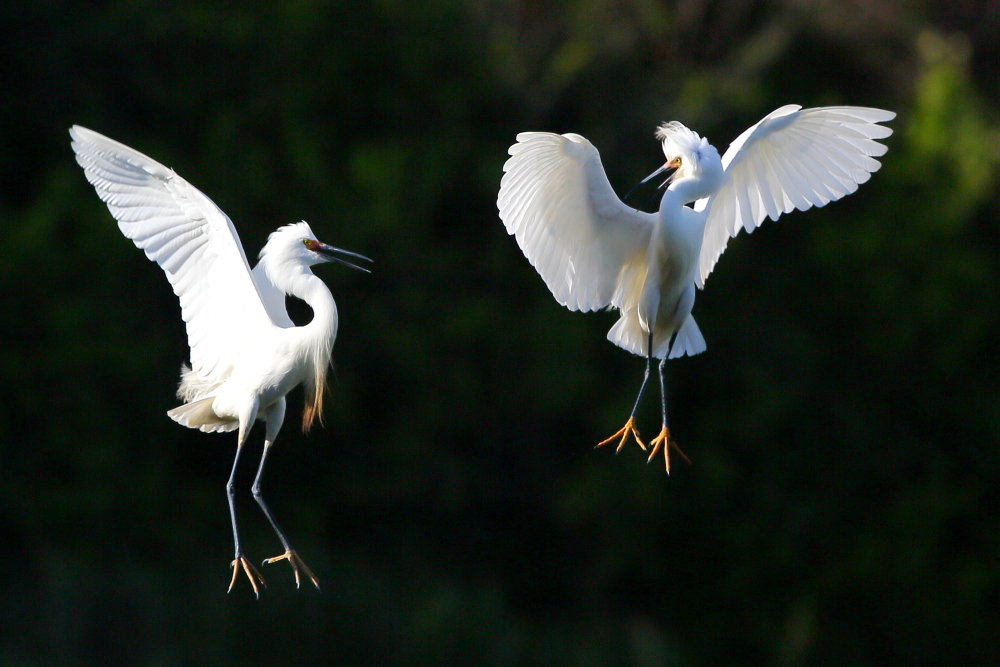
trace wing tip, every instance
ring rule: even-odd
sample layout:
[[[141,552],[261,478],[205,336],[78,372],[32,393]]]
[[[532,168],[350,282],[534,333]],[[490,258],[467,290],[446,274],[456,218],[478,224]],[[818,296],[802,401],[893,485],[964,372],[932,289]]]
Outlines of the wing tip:
[[[80,125],[74,124],[68,130],[71,137],[75,143],[86,142],[96,142],[102,140],[109,140],[108,138],[95,131]]]
[[[802,110],[802,106],[794,103],[781,106],[768,114],[768,118],[778,118]]]

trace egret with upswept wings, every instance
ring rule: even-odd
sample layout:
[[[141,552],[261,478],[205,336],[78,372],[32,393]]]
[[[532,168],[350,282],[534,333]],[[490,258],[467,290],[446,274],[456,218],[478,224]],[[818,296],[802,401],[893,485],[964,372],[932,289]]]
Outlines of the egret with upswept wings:
[[[648,215],[624,204],[613,192],[595,147],[580,134],[520,133],[509,150],[497,202],[501,219],[560,304],[584,312],[608,308],[620,310],[620,318],[607,335],[614,344],[647,359],[645,375],[631,415],[623,427],[599,445],[617,441],[619,451],[631,435],[646,450],[635,424],[635,414],[649,377],[653,358],[659,358],[662,422],[661,432],[651,442],[650,461],[661,447],[669,474],[669,447],[674,446],[666,421],[665,360],[703,352],[707,346],[692,316],[696,288],[702,288],[728,241],[743,229],[752,232],[765,218],[824,205],[854,191],[881,167],[876,159],[888,150],[876,140],[891,136],[891,130],[879,124],[896,117],[892,111],[846,106],[807,109],[792,104],[776,109],[738,137],[722,157],[708,141],[676,121],[664,124],[656,130],[667,162],[642,182],[666,173],[658,213]]]
[[[301,569],[318,589],[318,581],[286,539],[260,493],[265,461],[282,425],[286,407],[285,395],[301,383],[307,391],[302,430],[307,431],[321,417],[325,380],[338,327],[337,308],[329,289],[311,270],[312,265],[333,261],[367,271],[342,258],[370,261],[365,257],[319,242],[306,222],[286,225],[271,234],[252,272],[235,228],[226,214],[199,190],[165,166],[122,144],[78,125],[69,131],[78,163],[119,224],[119,229],[163,269],[180,302],[191,352],[190,365],[183,368],[178,395],[184,404],[166,413],[177,422],[208,433],[238,430],[237,448],[227,489],[235,547],[230,591],[242,568],[257,595],[264,579],[245,556],[239,541],[234,502],[234,477],[243,447],[255,420],[265,421],[265,446],[251,491],[279,538],[285,553],[263,562],[288,561],[299,586]],[[313,319],[305,326],[294,326],[285,309],[285,294],[301,298],[313,309]]]

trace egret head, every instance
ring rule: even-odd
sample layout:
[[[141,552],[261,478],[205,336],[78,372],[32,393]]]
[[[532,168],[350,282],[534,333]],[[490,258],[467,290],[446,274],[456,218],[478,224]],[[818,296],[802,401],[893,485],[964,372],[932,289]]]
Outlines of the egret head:
[[[707,140],[675,120],[664,124],[657,128],[655,135],[661,142],[667,162],[646,180],[653,178],[657,174],[668,172],[670,176],[660,187],[670,185],[673,190],[682,186],[690,201],[711,195],[721,187],[724,172],[718,151]]]
[[[336,262],[362,271],[371,272],[340,257],[345,256],[370,262],[371,260],[364,256],[328,245],[317,240],[308,223],[303,221],[281,227],[270,235],[267,243],[260,253],[261,262],[267,267],[280,264],[292,264],[310,266],[327,262]]]

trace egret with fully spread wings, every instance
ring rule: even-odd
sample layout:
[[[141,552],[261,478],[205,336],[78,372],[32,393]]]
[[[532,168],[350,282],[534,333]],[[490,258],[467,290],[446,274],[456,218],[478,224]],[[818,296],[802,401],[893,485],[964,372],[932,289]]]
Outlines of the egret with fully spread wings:
[[[338,326],[337,308],[329,289],[309,268],[330,260],[368,271],[341,258],[369,259],[319,242],[306,222],[284,226],[271,234],[252,272],[235,229],[227,215],[210,199],[170,169],[131,148],[78,125],[70,130],[73,150],[88,179],[117,220],[121,231],[162,268],[180,301],[191,351],[191,365],[183,367],[178,396],[185,403],[167,413],[175,422],[206,432],[238,431],[237,449],[227,489],[235,546],[231,590],[242,567],[257,596],[263,579],[242,551],[237,530],[233,482],[240,454],[255,420],[265,421],[265,446],[251,491],[279,538],[286,552],[264,563],[288,560],[300,585],[300,567],[318,589],[318,581],[287,541],[260,493],[265,460],[282,425],[286,407],[285,395],[301,382],[307,391],[302,430],[307,431],[321,414],[326,375]],[[287,314],[284,299],[287,293],[303,300],[314,310],[310,324],[296,327]]]
[[[520,133],[509,151],[497,203],[501,219],[560,304],[584,312],[615,307],[622,314],[607,336],[615,344],[647,359],[645,375],[633,411],[622,429],[598,445],[619,440],[619,451],[630,435],[646,450],[635,424],[635,413],[648,380],[653,357],[659,358],[662,419],[661,431],[651,442],[650,461],[662,446],[668,474],[670,446],[676,447],[668,430],[664,376],[666,359],[698,354],[707,346],[691,314],[696,288],[702,288],[729,240],[745,228],[749,234],[768,217],[775,221],[781,213],[821,206],[853,192],[881,167],[876,159],[888,150],[875,140],[890,137],[892,130],[878,124],[895,118],[894,112],[862,107],[831,107],[808,109],[790,105],[778,108],[738,137],[722,157],[706,140],[676,121],[664,124],[655,131],[668,161],[642,182],[666,173],[658,214],[648,214],[629,207],[616,196],[604,172],[598,151],[588,140],[578,134]]]

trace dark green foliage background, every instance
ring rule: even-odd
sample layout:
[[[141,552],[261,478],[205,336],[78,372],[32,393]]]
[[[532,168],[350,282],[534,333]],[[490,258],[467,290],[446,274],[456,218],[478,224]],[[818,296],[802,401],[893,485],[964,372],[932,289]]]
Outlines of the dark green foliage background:
[[[0,428],[0,663],[7,665],[137,664],[731,665],[996,664],[1000,657],[1000,262],[997,181],[1000,152],[1000,7],[996,2],[656,0],[386,0],[217,3],[128,1],[87,3],[41,0],[0,5],[0,190],[2,325]],[[792,214],[733,241],[694,308],[710,350],[669,365],[672,428],[694,465],[677,461],[671,478],[632,445],[618,456],[591,446],[622,424],[637,390],[644,363],[603,340],[614,314],[574,314],[558,306],[498,219],[494,204],[507,148],[523,129],[581,133],[598,145],[615,189],[622,193],[663,159],[651,131],[662,120],[680,119],[721,148],[772,108],[790,103],[873,105],[898,111],[883,168],[855,195],[822,209]],[[228,211],[252,257],[277,225],[307,219],[321,239],[375,258],[371,277],[332,266],[318,269],[338,299],[341,321],[325,429],[300,434],[298,390],[264,484],[271,505],[325,589],[295,591],[285,564],[264,567],[269,587],[256,602],[244,580],[226,596],[232,547],[224,490],[235,439],[183,430],[166,417],[187,348],[177,302],[161,272],[124,238],[72,159],[67,129],[73,122],[99,130],[172,166]],[[258,561],[281,550],[249,494],[251,462],[239,477],[240,519],[249,556]],[[658,428],[655,399],[639,415],[647,436]]]

